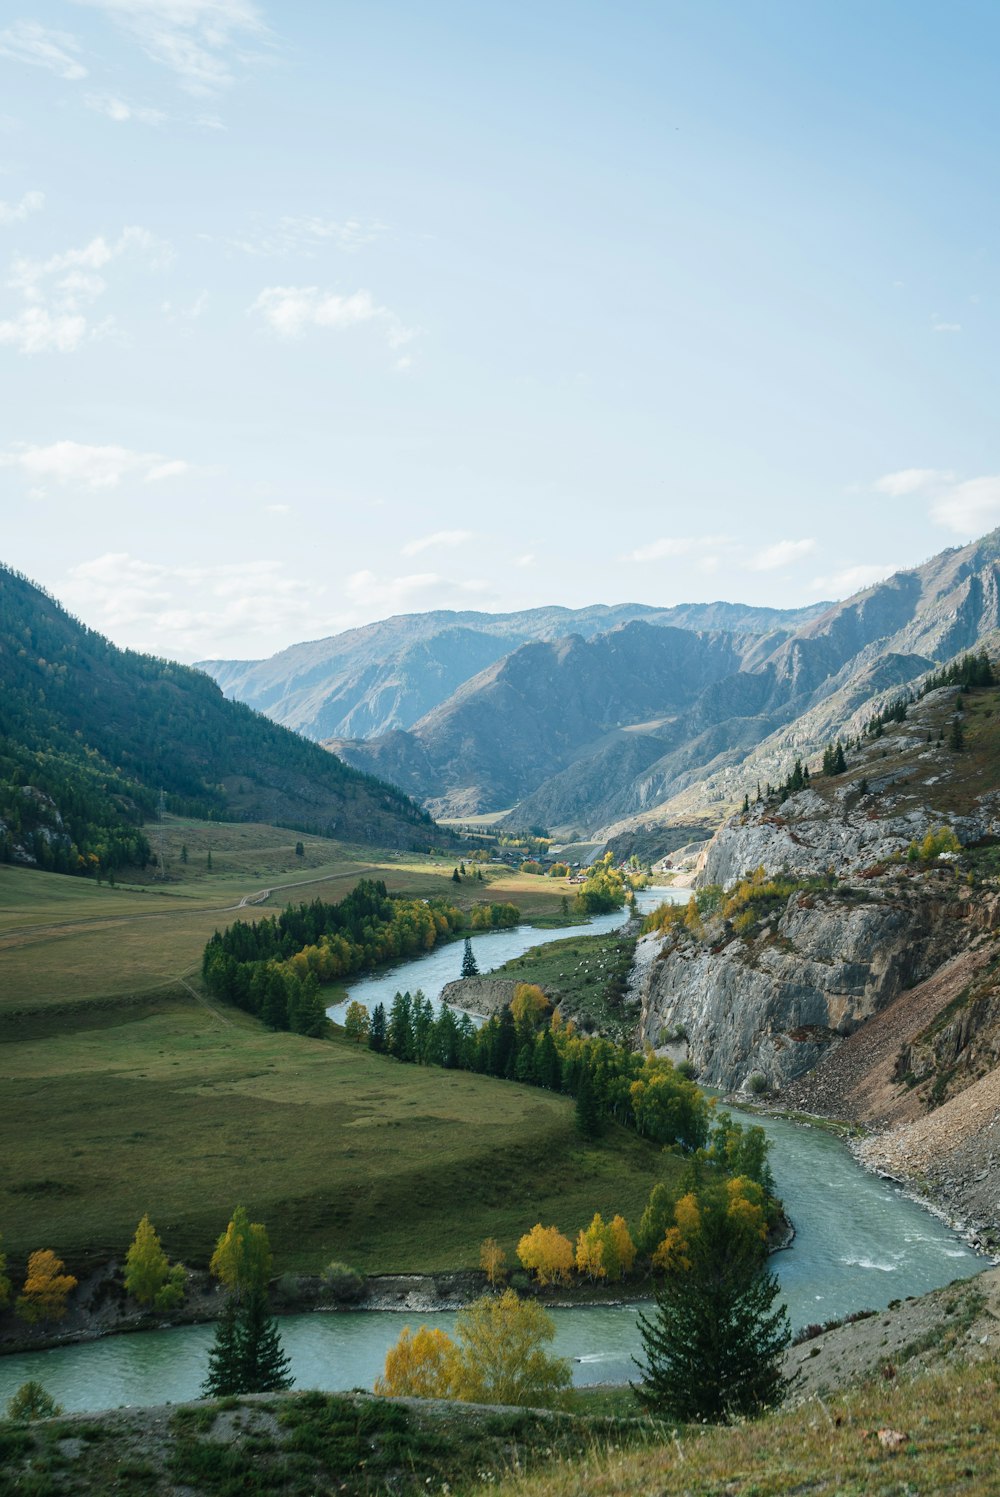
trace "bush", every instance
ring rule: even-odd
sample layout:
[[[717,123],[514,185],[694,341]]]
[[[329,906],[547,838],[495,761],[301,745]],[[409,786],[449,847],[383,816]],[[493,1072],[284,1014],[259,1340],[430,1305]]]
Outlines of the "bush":
[[[22,1385],[7,1403],[7,1418],[13,1423],[23,1425],[34,1421],[58,1416],[62,1411],[40,1382],[30,1379]]]
[[[769,1091],[769,1084],[767,1079],[761,1072],[754,1072],[749,1077],[747,1083],[748,1090],[755,1096],[759,1096],[763,1095]]]
[[[331,1261],[323,1271],[322,1278],[325,1287],[338,1303],[357,1303],[365,1294],[365,1279],[355,1268],[338,1261]]]

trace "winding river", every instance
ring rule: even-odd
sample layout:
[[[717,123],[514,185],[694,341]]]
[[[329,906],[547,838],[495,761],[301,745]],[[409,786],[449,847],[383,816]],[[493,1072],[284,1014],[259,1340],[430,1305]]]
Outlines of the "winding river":
[[[947,1226],[887,1183],[861,1170],[841,1141],[822,1130],[756,1117],[773,1139],[772,1165],[777,1187],[797,1228],[794,1246],[773,1259],[794,1326],[830,1319],[862,1307],[884,1308],[891,1300],[922,1293],[986,1266]],[[206,1325],[118,1336],[75,1346],[0,1358],[0,1408],[27,1378],[37,1378],[68,1412],[197,1398],[215,1328]],[[298,1386],[332,1390],[371,1386],[404,1322],[453,1328],[454,1313],[421,1315],[363,1311],[285,1316],[279,1325]],[[624,1382],[635,1372],[630,1357],[640,1349],[635,1306],[556,1309],[556,1352],[572,1358],[575,1383]],[[389,1002],[398,988],[421,989],[435,1001],[445,983],[458,975],[462,946],[449,945],[392,971],[357,981],[349,995],[366,1003]],[[480,970],[490,970],[534,945],[564,937],[565,930],[538,931],[525,926],[473,938]],[[640,894],[640,907],[649,908],[668,896],[686,900],[687,893],[653,889]],[[625,917],[621,911],[592,921],[593,933],[614,928]]]

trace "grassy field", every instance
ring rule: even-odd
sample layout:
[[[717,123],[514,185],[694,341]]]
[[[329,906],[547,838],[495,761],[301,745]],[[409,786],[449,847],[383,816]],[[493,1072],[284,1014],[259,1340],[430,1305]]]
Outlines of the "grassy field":
[[[626,1131],[612,1128],[597,1146],[578,1142],[570,1100],[500,1080],[406,1066],[341,1041],[316,1041],[264,1031],[238,1013],[209,1013],[194,1000],[167,996],[129,1013],[107,1011],[101,1024],[7,1045],[0,1060],[6,1121],[0,1228],[13,1261],[39,1246],[53,1246],[76,1270],[122,1254],[142,1213],[149,1211],[171,1255],[203,1265],[234,1204],[241,1202],[269,1228],[278,1270],[316,1272],[331,1258],[346,1259],[365,1272],[478,1267],[479,1242],[493,1234],[513,1258],[517,1238],[540,1219],[574,1234],[597,1210],[636,1219],[654,1181],[679,1168],[675,1160]]]
[[[294,832],[171,820],[166,827],[169,879],[115,888],[8,867],[0,868],[0,1118],[4,1140],[0,1231],[17,1269],[29,1250],[51,1245],[77,1270],[122,1254],[142,1213],[149,1210],[171,1254],[201,1265],[238,1200],[269,1227],[278,1270],[316,1271],[332,1257],[346,1258],[365,1271],[429,1270],[478,1265],[478,1243],[494,1234],[513,1256],[517,1238],[541,1218],[574,1233],[597,1210],[638,1215],[653,1184],[674,1162],[634,1136],[613,1129],[599,1146],[583,1147],[574,1134],[572,1104],[566,1099],[487,1078],[402,1066],[336,1040],[321,1042],[265,1031],[244,1015],[206,1002],[197,975],[203,944],[216,927],[299,898],[342,897],[361,875],[384,877],[391,889],[416,895],[444,894],[465,905],[487,896],[514,901],[531,915],[557,914],[563,886],[501,869],[455,884],[452,861],[350,848],[305,837],[305,858],[296,857]],[[239,910],[240,900],[270,890],[263,904]]]
[[[559,920],[563,882],[541,879],[499,867],[485,869],[483,881],[468,878],[457,884],[452,879],[454,859],[356,848],[321,838],[303,837],[304,857],[294,855],[298,834],[271,827],[165,819],[166,878],[99,886],[89,881],[0,865],[0,1016],[50,1005],[64,1006],[148,994],[198,971],[204,945],[216,928],[319,895],[332,901],[342,898],[362,876],[383,878],[391,891],[418,897],[444,896],[465,908],[485,898],[516,903],[527,919]],[[181,847],[187,847],[188,863],[181,862]],[[212,872],[205,866],[212,851]]]

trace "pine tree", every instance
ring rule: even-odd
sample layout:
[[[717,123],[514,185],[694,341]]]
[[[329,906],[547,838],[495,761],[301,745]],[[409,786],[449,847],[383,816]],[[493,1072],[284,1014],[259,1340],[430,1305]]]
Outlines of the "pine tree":
[[[948,741],[948,748],[954,752],[961,752],[964,748],[964,729],[961,716],[957,714],[952,718]]]
[[[457,867],[453,868],[452,881],[458,883],[461,881],[459,872]]]
[[[775,1275],[764,1268],[764,1243],[742,1218],[718,1202],[703,1209],[693,1206],[694,1226],[656,1292],[653,1316],[638,1316],[645,1362],[634,1359],[644,1381],[632,1388],[643,1405],[680,1420],[721,1422],[757,1413],[780,1400],[785,1389],[780,1360],[791,1336],[785,1306],[773,1308],[780,1289]]]
[[[575,1125],[580,1136],[586,1140],[592,1140],[598,1137],[602,1131],[603,1121],[599,1104],[595,1095],[589,1069],[584,1067],[576,1094],[575,1113]]]
[[[217,1322],[214,1342],[210,1350],[208,1372],[201,1391],[204,1397],[225,1397],[241,1393],[240,1338],[238,1320],[238,1304],[235,1296],[229,1295]]]
[[[387,1024],[384,1004],[379,1002],[371,1012],[368,1039],[369,1048],[378,1053],[384,1052],[386,1045]]]
[[[464,951],[461,969],[461,978],[466,978],[478,975],[480,971],[472,948],[471,939],[466,936],[464,944]]]
[[[291,1363],[282,1348],[276,1320],[269,1314],[266,1293],[262,1288],[256,1288],[241,1307],[238,1317],[238,1343],[239,1373],[242,1393],[257,1393],[281,1391],[292,1386]]]

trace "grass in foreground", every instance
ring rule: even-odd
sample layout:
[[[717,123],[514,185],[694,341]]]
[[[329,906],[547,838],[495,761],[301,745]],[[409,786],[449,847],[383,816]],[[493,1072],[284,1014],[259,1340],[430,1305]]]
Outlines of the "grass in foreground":
[[[995,1360],[904,1381],[872,1383],[734,1428],[691,1429],[666,1443],[639,1450],[597,1448],[583,1457],[559,1458],[550,1469],[472,1485],[472,1497],[618,1497],[770,1497],[793,1493],[800,1497],[901,1497],[905,1494],[966,1494],[989,1497],[1000,1492],[1000,1472],[994,1455],[1000,1443],[1000,1374]]]
[[[213,1405],[186,1405],[173,1410],[125,1411],[101,1417],[50,1421],[23,1431],[0,1425],[0,1497],[54,1497],[65,1492],[94,1497],[113,1492],[128,1497],[188,1491],[209,1497],[252,1491],[263,1497],[310,1497],[321,1491],[364,1497],[374,1493],[461,1493],[483,1478],[581,1456],[610,1441],[623,1448],[656,1437],[660,1428],[647,1420],[619,1420],[418,1401],[406,1404],[376,1398],[304,1393],[280,1399],[225,1400]]]

